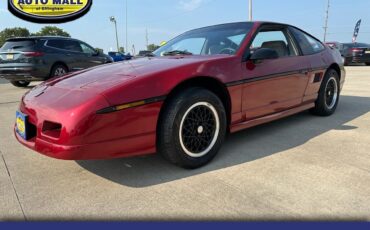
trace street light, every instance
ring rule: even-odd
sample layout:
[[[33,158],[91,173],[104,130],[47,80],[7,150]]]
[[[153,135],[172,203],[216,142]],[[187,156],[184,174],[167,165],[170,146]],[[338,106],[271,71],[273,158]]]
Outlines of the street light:
[[[114,23],[115,25],[116,38],[117,46],[117,52],[119,52],[119,46],[118,35],[117,26],[117,22],[114,16],[111,16],[110,19],[110,21]]]
[[[252,9],[252,0],[249,0],[249,21],[252,21],[253,20]]]

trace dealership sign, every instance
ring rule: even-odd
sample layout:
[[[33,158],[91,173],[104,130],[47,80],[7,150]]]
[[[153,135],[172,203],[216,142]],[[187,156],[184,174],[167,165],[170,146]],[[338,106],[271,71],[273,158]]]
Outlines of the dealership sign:
[[[74,20],[82,16],[88,12],[92,4],[92,0],[8,0],[8,6],[10,11],[16,16],[25,20],[40,23],[61,23],[69,21]]]

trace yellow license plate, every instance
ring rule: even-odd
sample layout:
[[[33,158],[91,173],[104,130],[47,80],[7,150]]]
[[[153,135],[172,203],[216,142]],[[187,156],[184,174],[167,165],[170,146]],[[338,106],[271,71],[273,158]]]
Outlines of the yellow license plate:
[[[6,56],[7,60],[13,60],[14,59],[14,55],[12,54],[7,54]]]
[[[23,139],[27,140],[27,115],[24,114],[18,111],[16,113],[16,131]]]

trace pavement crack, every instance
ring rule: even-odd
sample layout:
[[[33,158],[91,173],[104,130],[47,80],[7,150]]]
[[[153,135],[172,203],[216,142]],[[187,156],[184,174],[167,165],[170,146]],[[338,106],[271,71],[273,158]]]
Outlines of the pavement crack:
[[[12,185],[12,187],[14,191],[20,208],[23,215],[24,220],[27,221],[27,217],[26,216],[23,208],[21,203],[16,189],[12,178],[8,167],[6,162],[4,156],[0,150],[0,152],[1,156],[3,161],[8,174],[10,180]]]
[[[11,102],[0,102],[0,105],[5,105],[18,103],[21,101],[13,101]]]

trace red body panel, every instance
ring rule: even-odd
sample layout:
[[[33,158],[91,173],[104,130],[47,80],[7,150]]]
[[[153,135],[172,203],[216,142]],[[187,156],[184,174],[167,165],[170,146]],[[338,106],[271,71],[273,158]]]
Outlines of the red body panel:
[[[330,65],[340,62],[340,57],[335,57],[329,49],[315,55],[283,58],[274,60],[268,60],[262,64],[245,63],[241,60],[245,50],[260,24],[256,22],[238,52],[234,55],[194,56],[179,56],[146,58],[120,63],[97,67],[46,82],[26,93],[20,106],[20,111],[29,116],[28,121],[35,126],[37,131],[34,137],[26,141],[16,134],[16,138],[24,145],[48,156],[60,159],[104,159],[156,153],[156,136],[157,124],[163,101],[148,104],[112,113],[102,114],[96,114],[99,110],[109,107],[169,95],[176,86],[192,78],[205,77],[215,79],[226,88],[231,101],[230,115],[231,119],[229,130],[233,132],[293,114],[313,107],[316,100],[323,76]],[[53,136],[43,130],[45,121],[61,124],[60,136]],[[345,76],[343,71],[341,81],[341,87],[344,82]]]

